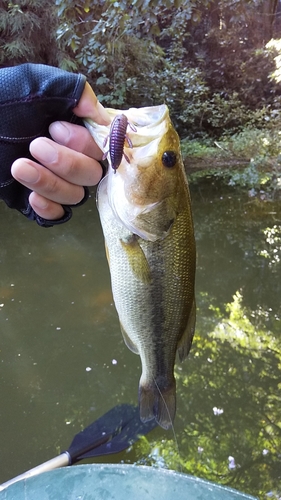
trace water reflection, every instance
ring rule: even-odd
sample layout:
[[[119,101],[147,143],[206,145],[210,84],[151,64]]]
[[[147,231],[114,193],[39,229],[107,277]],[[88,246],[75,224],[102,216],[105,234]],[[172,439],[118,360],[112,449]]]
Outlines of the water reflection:
[[[197,290],[198,317],[196,335],[188,361],[176,367],[178,402],[177,416],[175,424],[176,444],[172,431],[166,432],[159,428],[124,453],[99,458],[99,462],[135,462],[170,467],[229,485],[263,498],[266,493],[280,491],[281,404],[280,399],[281,378],[280,291],[280,205],[237,195],[218,186],[201,183],[193,187],[192,194],[198,253]],[[108,270],[104,254],[103,239],[94,202],[92,198],[85,206],[76,210],[72,221],[63,226],[43,230],[0,204],[1,247],[0,252],[0,323],[1,337],[0,352],[0,441],[0,482],[5,480],[55,455],[70,444],[74,434],[120,402],[136,403],[141,366],[139,359],[124,346],[112,300]]]

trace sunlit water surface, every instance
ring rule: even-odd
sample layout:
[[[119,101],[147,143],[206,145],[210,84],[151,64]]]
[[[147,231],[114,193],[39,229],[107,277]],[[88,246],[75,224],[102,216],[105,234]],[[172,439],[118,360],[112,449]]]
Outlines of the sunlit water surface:
[[[134,463],[171,468],[234,487],[262,498],[277,498],[281,491],[281,376],[280,299],[281,295],[280,252],[281,247],[280,204],[253,199],[214,185],[211,181],[191,186],[198,257],[196,289],[197,303],[197,329],[191,353],[185,362],[176,366],[178,405],[174,433],[158,428],[124,452],[97,458],[95,462],[116,463]],[[56,455],[69,446],[75,434],[119,403],[137,404],[138,383],[141,369],[139,357],[130,352],[123,343],[111,294],[109,273],[105,256],[102,233],[93,195],[86,205],[75,210],[72,220],[64,225],[48,229],[41,228],[0,202],[1,249],[0,258],[0,483]]]

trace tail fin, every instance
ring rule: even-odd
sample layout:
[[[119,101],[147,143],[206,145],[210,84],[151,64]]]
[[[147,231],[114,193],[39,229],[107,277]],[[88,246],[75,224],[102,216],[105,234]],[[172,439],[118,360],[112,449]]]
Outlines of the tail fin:
[[[148,384],[140,384],[139,391],[139,395],[140,417],[142,422],[146,422],[155,418],[156,422],[163,428],[167,430],[173,426],[176,410],[176,386],[174,378],[172,382],[168,387],[159,380],[155,380]]]

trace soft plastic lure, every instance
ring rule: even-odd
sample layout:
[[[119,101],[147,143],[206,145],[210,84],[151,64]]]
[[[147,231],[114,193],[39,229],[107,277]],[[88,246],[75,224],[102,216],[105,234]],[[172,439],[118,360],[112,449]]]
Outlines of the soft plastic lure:
[[[107,143],[109,138],[109,148],[107,152],[103,155],[103,159],[105,159],[109,153],[112,168],[116,171],[118,168],[122,160],[123,155],[129,164],[130,160],[124,151],[125,140],[126,140],[130,148],[133,148],[133,144],[127,134],[127,127],[129,126],[134,132],[138,132],[135,126],[129,122],[127,118],[124,114],[121,114],[116,116],[112,122],[109,134],[104,142],[104,147]]]

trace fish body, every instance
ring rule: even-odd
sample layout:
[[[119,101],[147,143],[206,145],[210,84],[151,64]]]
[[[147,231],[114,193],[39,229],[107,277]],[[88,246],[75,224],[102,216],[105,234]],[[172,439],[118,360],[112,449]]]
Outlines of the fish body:
[[[125,343],[135,353],[140,355],[142,367],[139,389],[140,418],[145,422],[155,418],[158,424],[167,430],[172,425],[176,410],[176,386],[174,374],[174,367],[177,350],[181,361],[187,356],[191,346],[195,325],[195,308],[194,289],[196,253],[189,190],[183,167],[178,136],[171,123],[167,107],[163,105],[150,108],[131,109],[127,111],[139,128],[134,140],[134,147],[130,154],[130,164],[122,161],[115,176],[112,169],[99,185],[97,197],[98,208],[102,225],[110,270],[113,295]],[[93,136],[98,142],[98,133]]]

